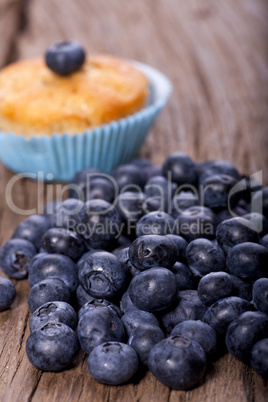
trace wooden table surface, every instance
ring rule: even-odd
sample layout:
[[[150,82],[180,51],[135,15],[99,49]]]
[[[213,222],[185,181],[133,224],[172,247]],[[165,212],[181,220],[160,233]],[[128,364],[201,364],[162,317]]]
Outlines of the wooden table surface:
[[[182,150],[198,161],[208,158],[221,158],[234,162],[242,172],[252,174],[262,169],[264,184],[268,185],[268,105],[268,2],[264,0],[67,0],[0,0],[0,67],[19,58],[42,54],[49,45],[58,40],[71,39],[79,40],[89,52],[105,52],[142,61],[164,72],[173,81],[174,89],[172,97],[156,123],[141,151],[141,156],[150,158],[155,164],[160,164],[171,151]],[[44,373],[36,369],[28,362],[25,352],[25,343],[29,334],[27,297],[29,290],[28,281],[14,281],[18,295],[11,309],[0,314],[0,401],[98,401],[171,401],[268,401],[268,382],[228,354],[213,364],[200,387],[188,392],[171,390],[159,382],[149,373],[134,382],[120,387],[104,386],[94,381],[88,374],[85,355],[81,352],[74,367],[61,373]],[[9,239],[15,227],[24,217],[11,211],[5,200],[5,188],[14,174],[1,165],[0,170],[1,201],[0,208],[0,244]],[[47,187],[37,189],[37,183],[23,178],[14,187],[13,202],[22,209],[36,208],[39,203],[47,199]]]

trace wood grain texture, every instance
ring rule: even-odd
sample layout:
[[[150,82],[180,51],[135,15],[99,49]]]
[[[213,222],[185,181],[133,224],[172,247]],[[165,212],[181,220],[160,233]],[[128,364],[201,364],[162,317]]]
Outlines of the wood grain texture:
[[[173,82],[174,88],[172,97],[148,137],[140,155],[150,158],[155,164],[161,164],[170,151],[183,150],[199,161],[208,158],[229,159],[242,171],[250,174],[263,169],[264,183],[268,184],[268,109],[268,55],[267,51],[268,27],[268,5],[266,0],[137,0],[133,1],[115,0],[66,0],[62,2],[55,0],[30,0],[27,4],[19,0],[0,0],[0,66],[15,58],[35,56],[43,52],[54,41],[71,38],[81,41],[88,51],[109,53],[146,62],[164,72]],[[142,378],[137,376],[134,382],[120,387],[108,387],[96,383],[87,372],[85,355],[81,352],[72,368],[62,373],[43,373],[31,366],[25,354],[25,343],[29,334],[27,298],[29,290],[28,281],[14,281],[18,295],[11,309],[0,314],[0,401],[102,401],[155,401],[160,402],[173,401],[251,401],[264,402],[268,397],[268,383],[250,369],[229,355],[224,356],[210,367],[200,388],[186,392],[172,391],[160,383],[149,372]],[[9,239],[16,225],[22,220],[24,216],[12,212],[5,196],[5,189],[13,174],[1,165],[0,170],[1,195],[0,212],[0,244]],[[46,187],[37,192],[37,182],[24,179],[15,184],[13,195],[14,203],[21,208],[31,209],[56,194]],[[22,31],[21,22],[26,16],[27,23]]]
[[[0,57],[0,68],[4,66],[9,61],[13,60],[14,56],[14,41],[16,37],[18,31],[22,29],[23,11],[24,13],[25,0],[0,0]]]

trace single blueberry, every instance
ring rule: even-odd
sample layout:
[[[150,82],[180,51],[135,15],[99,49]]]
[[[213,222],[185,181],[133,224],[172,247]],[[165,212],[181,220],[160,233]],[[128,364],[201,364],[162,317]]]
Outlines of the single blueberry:
[[[252,198],[252,205],[262,205],[262,212],[265,217],[268,218],[268,187],[263,187],[263,188],[256,192],[255,193]]]
[[[58,205],[56,213],[56,226],[59,227],[63,227],[68,229],[69,230],[77,231],[77,226],[79,222],[79,215],[82,210],[84,206],[84,204],[81,200],[73,198],[69,198],[58,204]]]
[[[147,214],[151,212],[158,212],[163,211],[164,213],[165,209],[161,207],[163,202],[158,198],[154,198],[152,197],[150,198],[145,198],[144,202],[143,203],[143,210],[145,214]]]
[[[263,277],[268,277],[268,250],[264,247],[259,244],[248,242],[238,244],[230,249],[227,254],[226,263],[228,271],[233,275],[238,276],[239,278],[252,280],[257,279]]]
[[[11,239],[3,245],[0,251],[0,263],[2,271],[6,274],[12,278],[17,279],[23,279],[28,276],[29,264],[32,259],[36,254],[36,249],[30,241],[22,239]]]
[[[185,290],[194,289],[194,278],[192,272],[189,267],[180,262],[176,262],[170,269],[174,274],[176,278],[177,285],[179,290]]]
[[[210,325],[219,335],[225,335],[229,325],[234,320],[240,315],[246,311],[251,309],[251,306],[249,302],[236,296],[232,296],[219,300],[210,306],[204,315],[203,321]]]
[[[136,228],[136,233],[137,237],[144,235],[159,235],[174,234],[178,234],[178,226],[174,218],[170,215],[164,212],[158,211],[153,211],[155,212],[150,212],[142,217],[137,223]]]
[[[55,372],[63,370],[71,365],[79,350],[79,342],[76,334],[70,327],[62,323],[47,323],[46,325],[39,329],[34,330],[30,335],[26,343],[26,350],[27,356],[32,365],[41,370],[46,371],[55,371]]]
[[[191,191],[182,191],[178,194],[175,194],[173,198],[172,199],[172,209],[171,213],[174,218],[178,218],[182,212],[183,213],[186,209],[196,206],[200,206],[200,202],[199,198],[197,194]]]
[[[110,341],[95,347],[89,356],[88,361],[88,369],[93,378],[98,382],[110,385],[118,385],[126,382],[132,378],[138,369],[138,358],[136,352],[131,346],[118,342],[112,342]]]
[[[50,225],[50,221],[47,216],[35,215],[31,215],[19,224],[15,230],[13,234],[12,239],[18,238],[30,241],[34,245],[37,250],[41,248],[41,240],[44,233],[49,229]]]
[[[268,315],[264,313],[256,311],[247,311],[242,314],[234,320],[232,322],[229,327],[227,331],[226,338],[226,345],[229,352],[237,358],[245,362],[249,362],[251,351],[254,345],[259,341],[267,337],[268,329]]]
[[[196,290],[186,290],[178,292],[178,302],[165,311],[159,315],[159,319],[166,332],[170,334],[173,328],[181,322],[188,320],[202,320],[207,309],[207,307],[201,302],[199,298]]]
[[[250,213],[248,213],[243,215],[243,218],[249,220],[255,227],[260,237],[261,237],[265,236],[268,232],[268,220],[265,216],[260,213],[254,212]]]
[[[187,242],[190,242],[198,238],[206,238],[211,240],[215,238],[216,216],[212,210],[206,207],[199,206],[195,206],[187,209],[180,214],[179,219],[179,234],[186,239]]]
[[[264,236],[260,239],[260,244],[267,248],[268,248],[268,234]]]
[[[206,367],[206,356],[202,347],[196,342],[182,336],[171,336],[171,337],[164,339],[155,345],[149,353],[148,364],[150,370],[157,379],[166,385],[174,389],[183,390],[192,388],[198,385],[201,381],[205,373]]]
[[[51,228],[43,235],[42,240],[42,246],[44,251],[51,254],[52,253],[62,254],[67,256],[75,261],[79,259],[82,255],[84,253],[85,247],[83,240],[79,236],[78,234],[73,231],[68,230],[64,228],[60,228],[54,227],[56,228]]]
[[[232,276],[225,272],[212,272],[202,277],[198,285],[198,295],[200,299],[205,305],[209,306],[213,304],[218,300],[223,299],[227,297],[236,295],[237,288],[234,281]]]
[[[89,353],[98,345],[104,342],[116,341],[121,342],[125,342],[125,332],[123,324],[121,320],[115,311],[104,304],[101,303],[98,305],[88,309],[85,304],[82,308],[86,307],[85,308],[83,313],[79,314],[79,318],[77,330],[78,335],[81,346],[84,352]]]
[[[31,316],[29,320],[29,325],[31,333],[36,330],[41,328],[48,323],[62,323],[66,325],[75,330],[78,321],[76,312],[71,305],[63,301],[54,301],[45,303],[35,310]]]
[[[177,256],[175,244],[173,241],[165,236],[153,235],[147,235],[139,237],[133,242],[129,248],[129,257],[130,261],[137,269],[141,270],[145,270],[152,267],[161,266],[167,268],[171,268],[177,260]]]
[[[142,272],[133,278],[129,286],[129,294],[132,301],[139,309],[151,312],[160,311],[169,307],[175,300],[177,293],[177,286],[176,279],[173,273],[167,269],[162,267],[148,269]]]
[[[246,242],[250,242],[259,243],[259,236],[256,230],[255,225],[248,221],[248,220],[241,217],[237,217],[235,218],[229,219],[222,222],[217,226],[216,236],[219,246],[227,253],[229,249],[238,244]]]
[[[135,233],[135,225],[138,220],[144,215],[143,206],[144,198],[144,194],[140,192],[135,192],[127,191],[120,194],[116,199],[116,208],[122,220],[125,224],[125,227],[124,227],[126,235],[131,235],[129,234]]]
[[[8,279],[4,277],[0,277],[0,311],[6,310],[10,307],[14,300],[16,295],[16,289],[12,282]]]
[[[253,303],[256,309],[260,311],[268,314],[268,278],[259,278],[253,285],[252,291],[252,295]]]
[[[39,254],[39,257],[35,258],[31,263],[29,267],[29,283],[31,287],[47,278],[55,278],[60,279],[66,284],[69,289],[71,293],[76,291],[78,284],[78,279],[77,266],[71,259],[66,256],[58,254]]]
[[[120,297],[127,288],[129,281],[129,273],[126,266],[114,255],[108,252],[102,251],[104,252],[96,252],[91,254],[83,263],[79,265],[79,280],[85,291],[97,298],[103,298],[112,299]]]
[[[130,336],[133,330],[137,328],[139,328],[144,325],[157,326],[159,327],[159,323],[157,319],[154,314],[146,311],[140,310],[133,310],[126,312],[122,317],[122,321],[124,325],[127,335]]]
[[[103,173],[103,177],[99,175],[97,176],[99,177],[91,177],[88,183],[83,188],[84,197],[85,201],[91,200],[94,199],[101,199],[111,203],[113,202],[116,194],[115,187],[116,183],[112,180],[111,176],[108,176],[104,174]]]
[[[171,200],[177,187],[176,183],[172,183],[162,176],[155,176],[150,179],[147,182],[144,189],[144,193],[146,200],[146,205],[152,201],[157,201],[158,210],[164,211],[168,211],[170,207]],[[148,212],[150,211],[145,211]]]
[[[254,345],[252,349],[251,354],[250,362],[252,367],[258,374],[267,379],[268,379],[268,338],[265,338]]]
[[[231,191],[237,182],[237,179],[231,176],[223,174],[217,174],[206,177],[203,182],[204,204],[206,206],[213,209],[218,208],[223,208],[232,207],[238,203],[240,195],[241,194],[237,193],[231,194]]]
[[[174,182],[181,186],[187,184],[196,184],[197,178],[196,166],[189,156],[181,152],[174,152],[168,156],[164,162],[163,167],[163,176],[170,179]]]
[[[166,237],[170,239],[175,243],[176,255],[176,261],[183,262],[181,263],[186,263],[186,251],[188,244],[188,242],[182,237],[178,235],[172,234],[167,234]]]
[[[83,314],[90,310],[98,309],[103,307],[107,308],[109,312],[117,317],[122,318],[123,314],[123,313],[118,306],[109,301],[105,299],[97,299],[93,298],[93,299],[86,302],[80,309],[78,313],[78,317],[79,321],[82,318]]]
[[[136,352],[141,362],[146,366],[148,365],[148,357],[151,350],[153,346],[162,340],[165,339],[165,335],[159,326],[147,324],[144,324],[134,329],[131,333],[128,340],[128,345],[132,346]]]
[[[103,200],[91,200],[86,202],[79,216],[79,223],[77,226],[77,232],[83,236],[88,246],[97,249],[105,248],[118,237],[122,229],[122,221],[118,212],[114,206]]]
[[[68,287],[62,280],[55,278],[47,278],[35,284],[31,289],[29,293],[28,300],[29,309],[32,313],[39,307],[48,302],[55,301],[60,301],[70,303],[71,299],[70,291]]]
[[[111,175],[115,180],[117,184],[118,188],[118,192],[133,191],[138,191],[138,192],[142,191],[145,183],[145,178],[141,168],[133,164],[124,164],[126,165],[121,165],[112,171]]]
[[[210,326],[206,323],[199,320],[189,320],[180,323],[174,327],[171,333],[171,336],[177,336],[181,335],[196,342],[201,345],[205,352],[208,357],[212,358],[215,356],[217,348],[217,334],[215,330]]]
[[[72,41],[66,41],[53,44],[46,52],[45,57],[46,65],[55,73],[59,75],[64,76],[73,73],[81,68],[85,60],[85,51],[78,42]]]
[[[199,238],[194,240],[190,242],[186,250],[186,256],[188,265],[191,270],[195,276],[199,278],[211,272],[216,271],[225,271],[225,255],[221,248],[214,244],[208,239]]]

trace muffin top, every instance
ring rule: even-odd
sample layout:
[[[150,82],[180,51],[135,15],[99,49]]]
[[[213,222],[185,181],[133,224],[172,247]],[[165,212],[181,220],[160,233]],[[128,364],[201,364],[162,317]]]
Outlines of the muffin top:
[[[0,71],[0,130],[28,136],[35,135],[49,135],[55,132],[60,133],[78,133],[127,116],[137,112],[145,105],[148,93],[148,82],[145,76],[127,61],[111,56],[99,54],[93,54],[88,57],[83,65],[78,71],[66,76],[60,76],[52,72],[46,65],[42,58],[22,60],[9,65]]]

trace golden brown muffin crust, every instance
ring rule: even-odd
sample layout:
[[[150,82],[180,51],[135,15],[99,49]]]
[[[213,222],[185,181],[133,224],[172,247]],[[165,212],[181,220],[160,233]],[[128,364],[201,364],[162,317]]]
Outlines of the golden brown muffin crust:
[[[77,133],[132,114],[142,108],[146,104],[148,82],[145,76],[125,60],[106,55],[96,54],[88,57],[80,70],[68,76],[63,77],[55,74],[49,70],[41,58],[21,60],[6,67],[0,71],[0,130],[22,134],[26,136],[68,132],[69,133]]]

